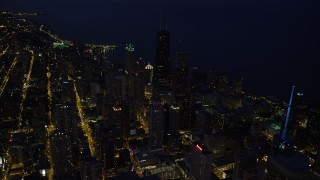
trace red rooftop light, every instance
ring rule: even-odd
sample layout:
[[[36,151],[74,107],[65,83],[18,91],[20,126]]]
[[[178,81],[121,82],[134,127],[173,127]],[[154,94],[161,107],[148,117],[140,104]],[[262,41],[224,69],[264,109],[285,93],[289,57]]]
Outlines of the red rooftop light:
[[[196,148],[199,152],[202,152],[202,149],[197,143]]]

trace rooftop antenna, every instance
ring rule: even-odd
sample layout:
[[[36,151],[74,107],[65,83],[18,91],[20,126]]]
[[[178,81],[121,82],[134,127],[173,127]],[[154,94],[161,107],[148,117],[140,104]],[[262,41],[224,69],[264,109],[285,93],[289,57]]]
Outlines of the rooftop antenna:
[[[292,102],[294,91],[295,86],[293,86],[292,89],[289,103],[287,111],[285,124],[283,130],[281,138],[283,140],[287,139],[286,138],[287,129],[289,117],[290,116],[290,112],[292,104]]]

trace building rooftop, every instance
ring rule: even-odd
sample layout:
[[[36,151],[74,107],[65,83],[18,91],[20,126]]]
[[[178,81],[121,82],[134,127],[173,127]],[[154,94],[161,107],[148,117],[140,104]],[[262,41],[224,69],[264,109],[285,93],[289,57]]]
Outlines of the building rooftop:
[[[276,167],[276,169],[282,173],[290,178],[299,178],[299,177],[303,179],[305,175],[309,172],[308,159],[306,155],[297,152],[293,152],[289,154],[285,154],[280,152],[279,153],[275,153],[270,156],[269,160],[272,165]]]
[[[167,153],[165,151],[161,150],[157,150],[155,151],[141,151],[136,153],[136,157],[139,162],[141,162],[154,159],[159,158],[166,157],[167,155]]]

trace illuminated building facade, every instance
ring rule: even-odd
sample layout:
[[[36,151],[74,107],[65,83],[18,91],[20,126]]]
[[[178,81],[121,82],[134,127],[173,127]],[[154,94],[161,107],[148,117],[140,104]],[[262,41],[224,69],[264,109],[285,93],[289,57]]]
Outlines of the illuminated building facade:
[[[152,83],[153,77],[153,67],[150,63],[149,61],[148,63],[145,67],[145,84]]]
[[[144,72],[145,76],[145,94],[150,96],[152,92],[152,87],[153,79],[154,69],[152,65],[148,62],[148,63],[145,67],[145,74]]]

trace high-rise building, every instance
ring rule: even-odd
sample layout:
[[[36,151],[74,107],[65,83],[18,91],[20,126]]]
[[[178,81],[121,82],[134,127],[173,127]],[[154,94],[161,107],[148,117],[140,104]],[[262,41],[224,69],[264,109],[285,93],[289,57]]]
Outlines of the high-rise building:
[[[180,107],[177,105],[172,105],[171,107],[170,105],[169,115],[168,132],[170,134],[176,133],[179,129],[180,125],[179,127],[180,119]]]
[[[162,106],[161,107],[160,101],[155,100],[150,106],[149,113],[149,149],[153,150],[154,149],[161,149],[163,146],[164,126],[164,118]]]
[[[136,68],[137,59],[136,61],[134,46],[131,44],[127,44],[125,48],[125,61],[126,79],[126,87],[127,92],[126,92],[129,97],[134,97],[135,93],[134,91],[135,89],[135,78],[137,66]]]
[[[310,141],[311,146],[315,147],[316,150],[318,148],[316,148],[320,143],[320,121],[319,123],[320,115],[320,110],[313,108],[312,110],[311,108],[309,115],[307,125],[307,129],[306,127],[308,134],[307,132],[308,137],[308,141]],[[320,170],[319,171],[320,173]]]
[[[125,70],[129,73],[134,73],[135,71],[135,61],[136,63],[135,55],[134,46],[131,44],[127,44],[125,48]]]
[[[144,98],[144,88],[145,84],[144,80],[145,76],[145,63],[141,58],[137,61],[136,62],[136,71],[134,75],[134,96],[139,100],[145,99]]]
[[[124,120],[124,115],[123,111],[122,106],[116,105],[114,107],[113,105],[111,112],[109,121],[111,125],[112,129],[112,137],[115,139],[122,139],[125,134],[124,124],[125,118]]]
[[[81,176],[81,180],[97,180],[102,179],[102,164],[101,162],[96,160],[93,158],[89,158],[87,159],[81,163],[81,170],[80,172]]]
[[[215,89],[216,84],[215,80],[216,82],[216,76],[217,76],[214,70],[212,69],[210,69],[207,73],[207,82],[208,86],[212,89]]]
[[[149,61],[148,63],[145,67],[145,84],[152,83],[153,75],[153,67],[150,63]]]
[[[125,67],[127,94],[129,97],[133,97],[138,99],[139,100],[143,99],[144,97],[144,88],[145,68],[145,62],[144,62],[141,57],[140,59],[136,58],[135,53],[134,46],[132,44],[126,45],[125,52]]]
[[[102,167],[106,169],[112,168],[114,165],[114,144],[112,138],[112,134],[113,134],[111,126],[112,125],[108,126],[107,122],[101,121],[99,121],[94,124],[93,135],[95,142],[95,158],[98,160],[102,161]]]
[[[177,52],[176,55],[176,60],[177,62],[176,67],[174,87],[175,95],[177,102],[181,108],[181,118],[184,122],[181,122],[181,127],[189,129],[191,125],[190,110],[190,99],[189,92],[190,88],[189,79],[189,64],[191,60],[191,53],[187,52]]]
[[[50,144],[52,160],[52,163],[55,176],[58,176],[67,174],[71,172],[73,164],[72,163],[72,156],[71,143],[70,136],[68,136],[66,132],[62,131],[56,131],[51,135],[50,140]]]
[[[236,155],[235,160],[233,174],[233,179],[238,179],[236,178],[247,180],[256,178],[255,173],[256,175],[256,168],[255,170],[256,162],[256,156],[252,153],[239,153],[239,155]]]
[[[112,85],[114,93],[116,100],[117,103],[120,103],[122,99],[124,99],[126,96],[126,86],[125,82],[126,84],[125,76],[122,74],[116,74],[114,77],[114,83]]]
[[[152,91],[152,87],[154,72],[154,68],[148,61],[148,65],[146,66],[145,67],[145,93],[148,97],[148,94],[150,98],[151,96]]]
[[[196,117],[195,130],[198,131],[208,133],[214,132],[213,131],[214,122],[215,122],[213,117],[208,111],[204,110],[200,110],[196,112]]]
[[[212,179],[212,172],[211,174],[212,168],[212,161],[213,163],[212,155],[208,150],[206,146],[202,143],[195,143],[194,145],[193,143],[191,150],[190,169],[190,175],[191,175],[190,179],[196,179],[207,180]]]
[[[205,135],[204,138],[204,142],[206,145],[209,151],[212,152],[214,160],[215,159],[219,159],[232,160],[234,156],[235,150],[236,141],[237,141],[234,137],[223,132],[213,132],[215,133],[210,133]]]
[[[176,59],[177,63],[176,68],[175,91],[178,96],[186,95],[188,93],[189,87],[189,65],[191,58],[191,53],[187,52],[177,52],[176,55]]]
[[[156,54],[155,67],[154,80],[155,84],[160,88],[158,89],[164,89],[169,88],[171,84],[170,75],[171,68],[170,67],[170,43],[169,32],[167,31],[161,30],[160,32],[159,30],[157,37]]]

